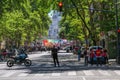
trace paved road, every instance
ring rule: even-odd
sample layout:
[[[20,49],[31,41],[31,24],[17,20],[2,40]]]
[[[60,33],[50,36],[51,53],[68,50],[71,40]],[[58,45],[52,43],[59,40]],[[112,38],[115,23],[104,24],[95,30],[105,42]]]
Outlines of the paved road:
[[[82,59],[81,62],[78,62],[77,60],[77,56],[72,54],[73,53],[63,53],[65,52],[59,53],[59,58],[61,67],[54,67],[52,60],[52,59],[49,52],[45,52],[39,53],[41,52],[36,52],[36,53],[29,55],[29,57],[32,61],[33,63],[31,67],[26,67],[23,65],[16,65],[11,68],[8,68],[6,65],[6,63],[1,63],[0,66],[0,80],[62,80],[60,79],[67,80],[120,80],[120,69],[119,65],[118,67],[113,66],[115,67],[101,66],[97,67],[96,65],[92,66],[84,66],[83,61]]]

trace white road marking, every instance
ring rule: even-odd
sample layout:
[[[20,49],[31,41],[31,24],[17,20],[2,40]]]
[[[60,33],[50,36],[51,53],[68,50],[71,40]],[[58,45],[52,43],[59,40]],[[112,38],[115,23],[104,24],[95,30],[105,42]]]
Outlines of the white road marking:
[[[60,76],[60,73],[52,73],[52,76]]]
[[[35,74],[35,76],[44,76],[44,74],[38,73],[40,74]]]
[[[105,76],[110,76],[110,75],[107,71],[99,70],[98,71],[99,73]]]
[[[92,76],[95,75],[91,72],[93,71],[87,70],[82,71],[86,74],[84,75],[90,76]]]
[[[28,75],[28,73],[22,73],[17,76],[21,77],[24,77]]]
[[[15,73],[17,72],[7,72],[7,73],[1,76],[0,77],[8,77],[14,74]]]
[[[120,75],[120,71],[113,71],[118,75]]]
[[[85,77],[82,77],[83,80],[86,80]]]
[[[68,71],[68,75],[76,75],[76,71],[70,71],[69,73]]]

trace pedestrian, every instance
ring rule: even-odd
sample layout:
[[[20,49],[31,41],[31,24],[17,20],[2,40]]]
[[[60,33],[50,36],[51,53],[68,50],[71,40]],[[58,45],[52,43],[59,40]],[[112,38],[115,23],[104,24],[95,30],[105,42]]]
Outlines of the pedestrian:
[[[3,57],[3,60],[6,60],[7,56],[7,53],[5,48],[2,53]]]
[[[84,58],[85,66],[89,65],[88,64],[88,56],[89,56],[87,51],[87,47],[84,51],[84,56],[85,60]]]
[[[108,59],[109,55],[108,54],[107,49],[103,49],[102,53],[101,54],[103,61],[104,59],[103,64],[104,64],[108,63]]]
[[[78,59],[78,61],[80,61],[81,55],[81,47],[79,47],[77,51]]]
[[[9,49],[6,49],[8,59],[9,57],[10,59],[10,53]]]
[[[70,46],[70,50],[72,53],[73,48],[72,50],[72,46]]]
[[[0,52],[0,61],[3,61],[1,49]]]
[[[59,66],[58,55],[58,50],[55,46],[55,44],[51,50],[52,56],[54,63],[55,68],[57,64],[59,68],[60,64]]]
[[[97,66],[100,65],[102,65],[101,58],[101,54],[102,52],[100,48],[98,46],[98,49],[96,51],[97,62]]]
[[[96,56],[95,53],[93,49],[90,49],[90,55],[89,53],[90,59],[90,63],[92,67],[93,64],[93,62],[94,64],[96,60]]]

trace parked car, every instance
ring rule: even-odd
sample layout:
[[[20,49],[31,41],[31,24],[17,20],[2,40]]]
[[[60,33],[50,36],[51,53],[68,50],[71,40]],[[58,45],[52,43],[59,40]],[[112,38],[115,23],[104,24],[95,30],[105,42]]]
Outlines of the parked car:
[[[102,49],[104,48],[101,46],[90,46],[89,48],[89,52],[92,48],[94,52],[95,51],[99,48]]]
[[[67,53],[70,52],[70,46],[67,46],[62,49],[65,50]]]

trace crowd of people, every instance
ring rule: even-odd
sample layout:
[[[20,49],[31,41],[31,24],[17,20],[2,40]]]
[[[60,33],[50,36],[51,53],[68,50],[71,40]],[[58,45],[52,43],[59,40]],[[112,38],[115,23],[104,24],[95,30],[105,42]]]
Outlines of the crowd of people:
[[[70,51],[77,55],[78,57],[78,61],[81,61],[81,57],[84,57],[84,65],[87,66],[89,64],[91,64],[91,67],[93,64],[97,64],[95,65],[98,66],[100,65],[100,66],[104,65],[108,63],[108,59],[109,57],[107,49],[102,48],[98,47],[97,49],[91,48],[92,49],[85,48],[84,52],[83,50],[83,55],[82,52],[81,47],[76,47],[72,49],[70,47]],[[56,65],[61,66],[59,65],[58,54],[58,48],[55,46],[54,45],[52,49],[51,47],[51,52],[53,59],[54,65],[56,68]]]
[[[98,47],[96,50],[91,48],[92,49],[85,48],[84,52],[83,53],[84,54],[81,54],[82,52],[81,47],[77,47],[79,48],[74,48],[73,53],[74,51],[75,50],[78,57],[78,61],[81,61],[81,57],[83,57],[83,56],[80,55],[84,55],[84,64],[86,65],[91,64],[91,65],[96,64],[97,66],[101,65],[106,64],[108,63],[108,59],[109,57],[107,49],[103,49],[102,47],[102,49]],[[1,50],[0,55],[0,61],[4,61],[5,60],[11,56],[15,56],[15,55],[19,54],[16,49],[13,50],[9,49],[11,50],[6,49],[2,49],[4,50]],[[59,67],[60,66],[59,63],[58,56],[58,52],[59,48],[55,46],[54,46],[50,49],[51,51],[51,53],[53,60],[55,68],[57,65]]]
[[[0,50],[0,61],[2,61],[0,62],[5,61],[9,58],[13,56],[20,57],[18,56],[22,56],[20,55],[24,53],[26,54],[26,50],[25,52],[24,48],[15,49],[17,48],[13,49],[4,49]]]
[[[107,49],[102,49],[98,47],[98,49],[96,50],[92,49],[88,50],[87,48],[85,49],[83,55],[84,53],[84,59],[85,65],[88,65],[90,62],[91,65],[96,64],[97,66],[101,65],[102,67],[103,64],[107,64],[108,63],[108,59],[109,57]],[[78,61],[80,61],[81,55],[82,50],[81,52],[80,50],[82,49],[80,48],[77,49]]]
[[[108,54],[106,49],[102,49],[102,50],[98,48],[95,52],[91,49],[90,52],[90,62],[92,66],[95,62],[97,66],[100,65],[108,63]]]

